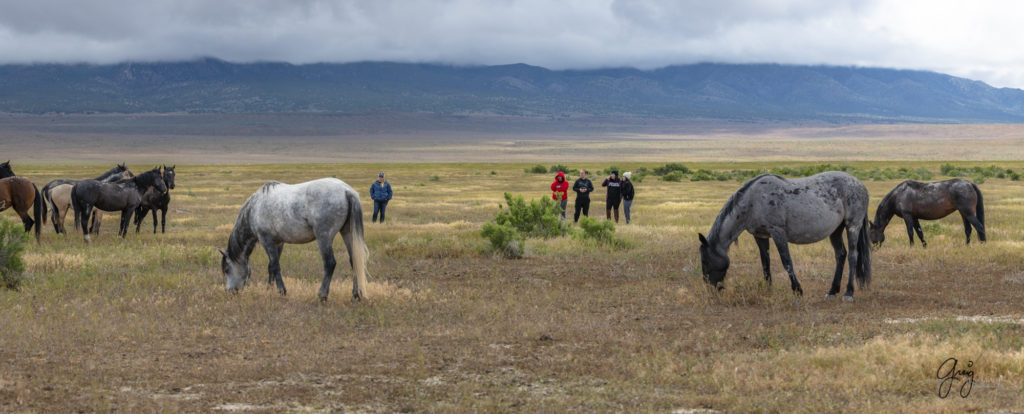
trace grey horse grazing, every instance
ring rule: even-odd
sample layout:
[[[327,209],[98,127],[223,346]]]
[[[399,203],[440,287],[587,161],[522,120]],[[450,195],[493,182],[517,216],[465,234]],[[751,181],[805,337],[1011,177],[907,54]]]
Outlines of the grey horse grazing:
[[[242,206],[229,239],[227,251],[222,250],[222,270],[226,278],[227,291],[237,291],[244,287],[251,273],[248,261],[257,241],[262,245],[269,258],[269,283],[276,285],[280,294],[286,293],[281,273],[280,258],[284,244],[303,244],[316,240],[323,260],[324,276],[318,295],[322,301],[327,299],[330,284],[336,265],[333,249],[333,237],[340,232],[348,250],[350,263],[354,271],[353,282],[353,297],[357,299],[365,297],[366,275],[366,262],[369,253],[364,240],[361,205],[358,193],[340,179],[325,178],[298,184],[290,185],[272,181],[267,183],[252,195]]]
[[[981,190],[974,184],[964,179],[956,178],[939,182],[925,183],[909,180],[900,183],[884,197],[877,208],[875,220],[871,224],[871,241],[879,245],[885,240],[884,232],[893,215],[901,217],[905,222],[910,242],[913,246],[915,229],[923,247],[927,246],[918,219],[931,220],[940,219],[958,210],[961,215],[966,236],[966,244],[970,243],[972,226],[977,230],[979,239],[983,244],[986,240],[986,231],[984,221],[984,205]]]
[[[843,301],[852,301],[854,290],[853,281],[855,277],[862,289],[870,283],[871,273],[867,210],[869,197],[866,187],[856,178],[846,173],[833,171],[820,173],[810,177],[790,180],[774,175],[762,175],[750,180],[731,196],[718,215],[707,237],[699,233],[702,272],[706,281],[717,287],[723,281],[729,266],[728,249],[744,231],[751,233],[756,240],[766,281],[771,284],[769,252],[769,239],[774,240],[795,293],[802,294],[802,289],[796,277],[787,243],[808,244],[829,238],[835,251],[836,267],[832,285],[826,297],[833,297],[839,292],[845,258],[849,258],[850,275]],[[849,255],[842,241],[844,228],[850,250]]]

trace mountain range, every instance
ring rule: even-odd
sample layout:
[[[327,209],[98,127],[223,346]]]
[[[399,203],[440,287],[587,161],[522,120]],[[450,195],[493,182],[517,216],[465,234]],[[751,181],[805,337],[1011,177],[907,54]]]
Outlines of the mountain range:
[[[288,113],[303,112],[360,114],[375,113],[422,113],[446,115],[488,115],[534,117],[577,117],[581,116],[746,121],[792,121],[1006,123],[1024,122],[1024,90],[993,87],[982,82],[932,72],[858,67],[702,63],[649,70],[622,68],[587,70],[552,70],[524,64],[481,66],[371,62],[338,64],[236,63],[207,58],[181,62],[126,63],[107,65],[71,64],[0,65],[0,113]]]

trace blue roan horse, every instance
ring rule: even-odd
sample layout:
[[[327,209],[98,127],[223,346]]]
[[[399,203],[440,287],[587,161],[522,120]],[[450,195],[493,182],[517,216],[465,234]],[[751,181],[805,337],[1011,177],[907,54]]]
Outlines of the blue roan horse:
[[[333,249],[334,236],[340,232],[347,247],[351,265],[354,271],[353,284],[353,297],[357,299],[365,297],[366,275],[366,261],[369,253],[364,240],[361,206],[358,193],[340,179],[326,178],[293,185],[270,181],[249,197],[241,208],[229,240],[227,251],[222,250],[222,270],[226,278],[227,291],[237,291],[244,287],[251,273],[248,262],[257,240],[269,256],[269,283],[276,283],[279,293],[285,294],[286,290],[281,276],[280,259],[284,243],[303,244],[316,240],[323,260],[324,276],[318,295],[321,300],[326,300],[329,292],[329,287],[336,265]]]
[[[808,244],[829,238],[835,251],[836,267],[832,285],[826,297],[832,297],[839,292],[845,258],[849,259],[850,275],[843,301],[852,301],[854,291],[853,280],[855,276],[861,288],[869,284],[871,275],[867,212],[869,197],[866,188],[857,178],[842,172],[825,172],[809,177],[790,180],[774,175],[762,175],[748,181],[728,200],[716,219],[707,237],[699,233],[702,272],[707,282],[720,288],[729,266],[728,249],[744,230],[751,233],[757,241],[766,282],[771,283],[769,248],[769,239],[774,240],[782,262],[788,273],[793,291],[802,295],[802,289],[796,277],[787,243]],[[849,255],[842,241],[844,228],[850,250]]]

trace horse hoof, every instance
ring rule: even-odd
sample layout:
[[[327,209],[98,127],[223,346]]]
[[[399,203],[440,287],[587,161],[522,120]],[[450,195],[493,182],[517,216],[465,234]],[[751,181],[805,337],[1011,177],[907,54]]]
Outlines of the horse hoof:
[[[835,299],[836,295],[834,294],[826,294],[825,296],[825,300],[830,300]]]
[[[278,292],[280,295],[285,296],[286,294],[286,290],[284,289],[279,289]]]
[[[318,296],[319,302],[321,303],[325,303],[327,301],[327,297],[325,296]]]
[[[853,296],[846,296],[844,294],[843,298],[843,301],[846,302],[853,302]]]

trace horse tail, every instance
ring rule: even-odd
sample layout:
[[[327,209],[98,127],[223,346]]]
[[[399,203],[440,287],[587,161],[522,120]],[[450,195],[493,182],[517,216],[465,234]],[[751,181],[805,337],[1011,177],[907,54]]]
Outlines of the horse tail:
[[[865,214],[862,225],[858,235],[857,246],[858,257],[856,265],[856,277],[861,290],[870,285],[871,279],[871,248],[869,234],[870,229],[867,214]]]
[[[355,191],[346,191],[346,198],[348,205],[348,216],[341,230],[341,234],[345,240],[349,255],[350,265],[353,269],[354,275],[353,298],[364,298],[367,285],[367,264],[369,256],[369,251],[365,241],[361,202],[358,195]]]
[[[46,204],[43,199],[37,186],[33,182],[33,186],[35,197],[33,204],[33,214],[35,222],[35,235],[38,243],[40,242],[41,234],[41,228],[43,225],[43,220],[46,216]]]
[[[971,183],[976,193],[977,197],[976,212],[976,216],[984,229],[985,225],[984,210],[983,196],[979,188],[973,183]]]

